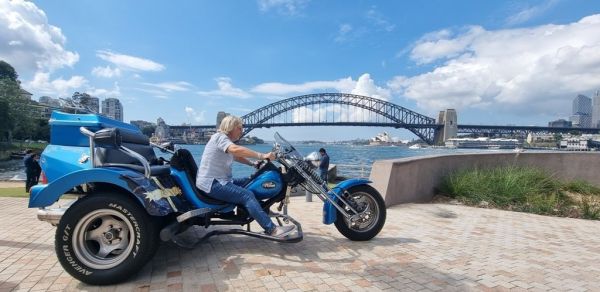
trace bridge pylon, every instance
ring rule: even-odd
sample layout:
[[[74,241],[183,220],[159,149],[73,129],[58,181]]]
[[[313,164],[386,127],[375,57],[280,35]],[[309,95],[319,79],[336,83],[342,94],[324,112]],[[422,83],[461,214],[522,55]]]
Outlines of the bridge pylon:
[[[435,131],[434,137],[436,145],[444,145],[448,139],[457,137],[458,128],[457,123],[457,114],[455,109],[447,109],[447,110],[439,112],[438,120],[438,124],[443,126]]]

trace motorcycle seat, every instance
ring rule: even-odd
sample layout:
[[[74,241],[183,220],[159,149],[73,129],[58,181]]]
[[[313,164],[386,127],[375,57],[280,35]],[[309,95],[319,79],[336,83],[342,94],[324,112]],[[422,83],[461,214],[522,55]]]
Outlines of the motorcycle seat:
[[[186,174],[188,179],[192,185],[195,193],[198,198],[202,201],[208,204],[217,205],[222,205],[231,204],[231,203],[210,197],[203,191],[199,189],[195,186],[195,180],[197,173],[198,168],[195,162],[191,153],[186,149],[177,149],[171,159],[170,166],[176,169],[184,171]]]

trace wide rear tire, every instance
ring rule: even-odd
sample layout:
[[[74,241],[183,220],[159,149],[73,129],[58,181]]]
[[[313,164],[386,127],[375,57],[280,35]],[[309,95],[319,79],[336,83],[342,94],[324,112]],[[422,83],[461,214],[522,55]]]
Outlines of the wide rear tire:
[[[352,187],[348,191],[350,200],[354,200],[358,213],[367,212],[365,217],[358,222],[352,223],[347,219],[337,210],[335,225],[339,232],[350,240],[357,241],[366,241],[371,239],[379,233],[385,224],[386,216],[386,209],[384,201],[380,194],[372,187],[368,185],[361,185]],[[342,207],[346,208],[347,212],[351,213],[350,209],[342,204]]]
[[[159,245],[157,225],[152,217],[148,215],[142,205],[126,195],[117,193],[104,193],[89,195],[79,200],[68,209],[62,217],[57,227],[55,239],[55,247],[57,256],[64,269],[71,275],[84,283],[96,285],[105,285],[117,283],[126,280],[139,271],[153,256]]]

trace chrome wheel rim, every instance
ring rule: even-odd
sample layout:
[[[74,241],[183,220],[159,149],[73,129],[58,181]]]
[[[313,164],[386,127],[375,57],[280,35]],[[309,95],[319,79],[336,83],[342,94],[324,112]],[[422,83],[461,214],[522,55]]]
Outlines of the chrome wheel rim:
[[[122,263],[128,256],[132,250],[134,245],[133,227],[129,220],[121,213],[117,211],[109,209],[100,209],[87,214],[79,221],[75,227],[73,235],[73,250],[78,259],[85,265],[91,268],[101,270],[112,268]]]
[[[355,209],[358,213],[358,216],[351,216],[351,218],[345,218],[344,219],[348,227],[356,231],[362,232],[366,232],[372,229],[376,225],[379,214],[379,207],[376,202],[375,198],[368,193],[364,192],[358,192],[350,194],[349,199],[354,202]],[[351,208],[345,207],[345,209],[348,214],[352,214]],[[351,219],[354,217],[357,219]]]

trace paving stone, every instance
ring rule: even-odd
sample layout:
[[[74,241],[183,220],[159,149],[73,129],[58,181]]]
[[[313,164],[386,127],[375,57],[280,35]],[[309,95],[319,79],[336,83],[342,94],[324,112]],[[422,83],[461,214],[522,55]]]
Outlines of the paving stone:
[[[192,251],[163,244],[153,259],[134,277],[122,284],[102,287],[90,286],[79,282],[63,270],[54,253],[54,227],[36,219],[36,209],[26,209],[27,199],[0,197],[0,291],[301,291],[550,291],[597,291],[600,277],[600,222],[576,219],[548,217],[523,213],[440,204],[407,204],[389,207],[386,225],[377,237],[367,242],[352,242],[343,237],[333,226],[322,225],[322,202],[304,202],[302,198],[293,198],[288,212],[302,224],[306,236],[302,242],[295,244],[282,244],[241,236],[215,236]],[[201,227],[193,227],[190,234],[200,236],[207,232]],[[444,218],[443,214],[453,214],[452,218]],[[257,232],[261,227],[252,226]]]

